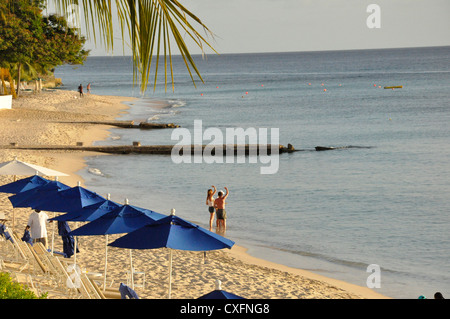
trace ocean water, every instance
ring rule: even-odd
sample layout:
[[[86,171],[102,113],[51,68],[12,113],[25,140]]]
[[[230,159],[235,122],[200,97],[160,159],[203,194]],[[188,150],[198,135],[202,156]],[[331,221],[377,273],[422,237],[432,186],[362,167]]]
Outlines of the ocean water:
[[[80,172],[89,188],[101,194],[110,193],[113,200],[121,203],[127,197],[131,204],[168,214],[173,207],[179,216],[208,227],[209,215],[205,203],[206,191],[213,184],[220,190],[226,185],[231,192],[227,202],[227,237],[248,248],[250,254],[293,267],[305,269],[330,277],[365,286],[369,276],[368,265],[375,264],[380,267],[380,287],[373,290],[393,298],[415,298],[423,294],[430,298],[437,291],[450,296],[450,272],[448,267],[450,252],[450,63],[450,47],[378,50],[216,55],[196,59],[205,82],[197,81],[195,87],[179,59],[175,59],[175,91],[164,90],[163,73],[154,91],[152,85],[143,96],[132,82],[131,57],[90,57],[83,66],[63,66],[56,69],[56,76],[62,78],[64,89],[76,90],[78,84],[92,82],[92,94],[130,96],[140,98],[128,104],[130,110],[119,119],[179,124],[193,133],[195,120],[202,120],[203,129],[218,128],[226,135],[226,128],[279,128],[279,144],[291,144],[300,151],[279,156],[279,168],[276,174],[260,174],[263,162],[250,163],[249,158],[240,158],[245,163],[174,163],[170,156],[132,155],[115,155],[87,157],[88,167]],[[156,130],[112,129],[110,138],[96,144],[119,145],[140,141],[142,145],[179,143],[172,136],[173,129]],[[345,147],[317,153],[315,146]],[[402,85],[401,89],[386,89],[382,87]],[[164,101],[165,108],[156,107],[158,101]]]

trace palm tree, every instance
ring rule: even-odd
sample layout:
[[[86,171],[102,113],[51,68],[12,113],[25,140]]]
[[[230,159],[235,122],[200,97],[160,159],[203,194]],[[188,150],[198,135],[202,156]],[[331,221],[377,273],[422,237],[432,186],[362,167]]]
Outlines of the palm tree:
[[[182,57],[191,78],[195,86],[194,72],[203,83],[202,78],[187,47],[184,36],[190,39],[204,52],[204,45],[215,51],[205,38],[195,29],[194,25],[198,28],[202,28],[207,36],[213,33],[203,24],[201,20],[176,0],[46,0],[53,2],[59,14],[66,15],[74,5],[82,8],[86,29],[91,31],[95,42],[99,38],[108,50],[112,50],[114,37],[113,30],[113,14],[116,13],[121,26],[122,40],[126,31],[130,38],[133,57],[133,83],[140,82],[140,88],[143,94],[151,80],[152,62],[154,62],[154,73],[153,84],[156,85],[161,54],[163,58],[164,78],[166,90],[169,76],[171,80],[173,91],[174,87],[171,40],[173,40]],[[96,26],[99,30],[96,34]]]

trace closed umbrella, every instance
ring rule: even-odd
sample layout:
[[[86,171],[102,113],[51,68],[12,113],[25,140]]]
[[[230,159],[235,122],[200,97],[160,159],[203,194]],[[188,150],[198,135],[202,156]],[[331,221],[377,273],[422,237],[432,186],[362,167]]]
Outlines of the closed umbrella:
[[[226,248],[231,248],[235,242],[205,229],[197,225],[176,216],[173,208],[171,215],[140,228],[139,229],[119,238],[110,244],[110,246],[133,249],[153,249],[165,247],[169,248],[169,299],[171,295],[172,253],[172,249],[195,251],[205,251],[216,250]]]
[[[98,218],[72,231],[71,234],[75,236],[104,235],[127,233],[131,232],[143,226],[165,217],[166,216],[150,210],[134,206],[128,204],[128,200],[126,200],[124,205],[117,208],[110,212],[105,214]],[[106,237],[105,252],[105,273],[106,275],[107,261],[107,245],[108,237]],[[130,249],[131,276],[133,276],[132,257]]]
[[[64,255],[66,258],[70,258],[74,253],[75,249],[77,249],[75,241],[73,237],[69,234],[71,230],[67,222],[63,221],[58,221],[58,235],[60,235],[62,239],[63,243],[63,251]]]

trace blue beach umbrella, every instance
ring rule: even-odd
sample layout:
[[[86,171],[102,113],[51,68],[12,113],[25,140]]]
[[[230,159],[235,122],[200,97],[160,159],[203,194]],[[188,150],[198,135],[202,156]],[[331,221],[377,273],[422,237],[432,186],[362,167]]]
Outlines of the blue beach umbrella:
[[[105,254],[105,276],[104,280],[106,284],[107,255],[107,251],[108,235],[115,234],[128,233],[133,231],[150,223],[152,223],[166,216],[150,210],[130,205],[126,199],[125,205],[117,207],[117,208],[78,228],[69,233],[74,236],[106,235]],[[130,249],[131,276],[133,274],[132,257]]]
[[[70,189],[70,187],[58,181],[50,181],[42,186],[36,187],[29,190],[18,193],[9,197],[10,202],[12,203],[13,207],[30,207],[33,202],[40,198],[44,198],[52,194],[63,190]]]
[[[30,206],[34,209],[56,212],[69,212],[81,209],[81,208],[100,202],[105,201],[106,199],[94,192],[82,187],[79,184],[78,186],[52,193],[45,197],[40,198],[36,198],[35,200],[30,202]]]
[[[109,193],[105,201],[96,203],[92,205],[86,206],[78,210],[72,211],[68,213],[61,215],[51,219],[58,221],[58,223],[62,222],[73,221],[77,222],[80,221],[92,221],[122,206],[119,204],[110,200]],[[107,249],[105,247],[105,263],[104,284],[104,288],[106,285],[107,253]],[[106,235],[106,245],[108,242],[108,235]],[[71,234],[67,236],[73,237],[73,235]]]
[[[220,280],[216,280],[216,286],[215,290],[200,297],[197,299],[246,299],[242,297],[226,291],[222,290],[221,286],[221,282]]]
[[[116,240],[108,245],[114,247],[134,249],[144,249],[169,248],[169,299],[171,295],[172,249],[192,251],[205,251],[216,250],[226,248],[231,248],[235,242],[224,237],[209,231],[197,225],[176,216],[173,208],[171,215],[161,219],[153,223],[140,228]]]
[[[71,187],[58,181],[50,181],[42,186],[36,187],[31,189],[14,195],[9,197],[10,202],[12,203],[13,207],[31,207],[32,203],[38,200],[45,198],[61,191],[70,189]],[[54,230],[53,228],[52,237],[52,254],[53,252]]]
[[[71,234],[75,236],[105,235],[125,233],[131,232],[147,224],[152,223],[166,216],[150,210],[126,204],[121,206],[120,206],[113,210],[86,224],[72,231]]]
[[[108,199],[85,207],[78,210],[71,211],[65,214],[55,217],[50,220],[65,221],[92,221],[122,206],[122,205],[112,201]]]
[[[29,177],[18,180],[4,185],[0,186],[0,192],[5,193],[17,194],[26,191],[42,186],[51,181],[39,176],[40,175],[35,175]]]
[[[36,175],[25,178],[0,186],[0,192],[5,193],[16,194],[24,192],[47,184],[50,180],[44,178]],[[15,226],[15,211],[13,208],[13,220],[12,225],[13,231]]]

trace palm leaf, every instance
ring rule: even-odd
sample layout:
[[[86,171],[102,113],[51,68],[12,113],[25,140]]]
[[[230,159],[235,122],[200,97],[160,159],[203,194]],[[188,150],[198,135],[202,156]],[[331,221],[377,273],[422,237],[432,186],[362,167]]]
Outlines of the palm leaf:
[[[67,15],[67,9],[74,5],[81,7],[83,11],[86,28],[92,35],[95,41],[100,40],[107,50],[113,50],[113,12],[117,12],[117,16],[120,26],[123,40],[126,30],[130,39],[133,58],[133,84],[140,82],[141,93],[145,92],[150,82],[152,71],[154,72],[153,83],[155,90],[157,81],[161,54],[163,55],[164,80],[166,91],[169,77],[172,84],[172,90],[174,90],[174,83],[172,53],[171,43],[173,40],[181,55],[192,81],[195,87],[194,73],[203,83],[203,80],[185,41],[185,36],[191,39],[193,43],[201,49],[204,55],[204,47],[208,47],[216,52],[206,39],[195,28],[200,28],[208,35],[212,35],[211,31],[203,24],[201,20],[176,0],[49,0],[54,2],[59,13]],[[154,70],[151,69],[154,63]]]

